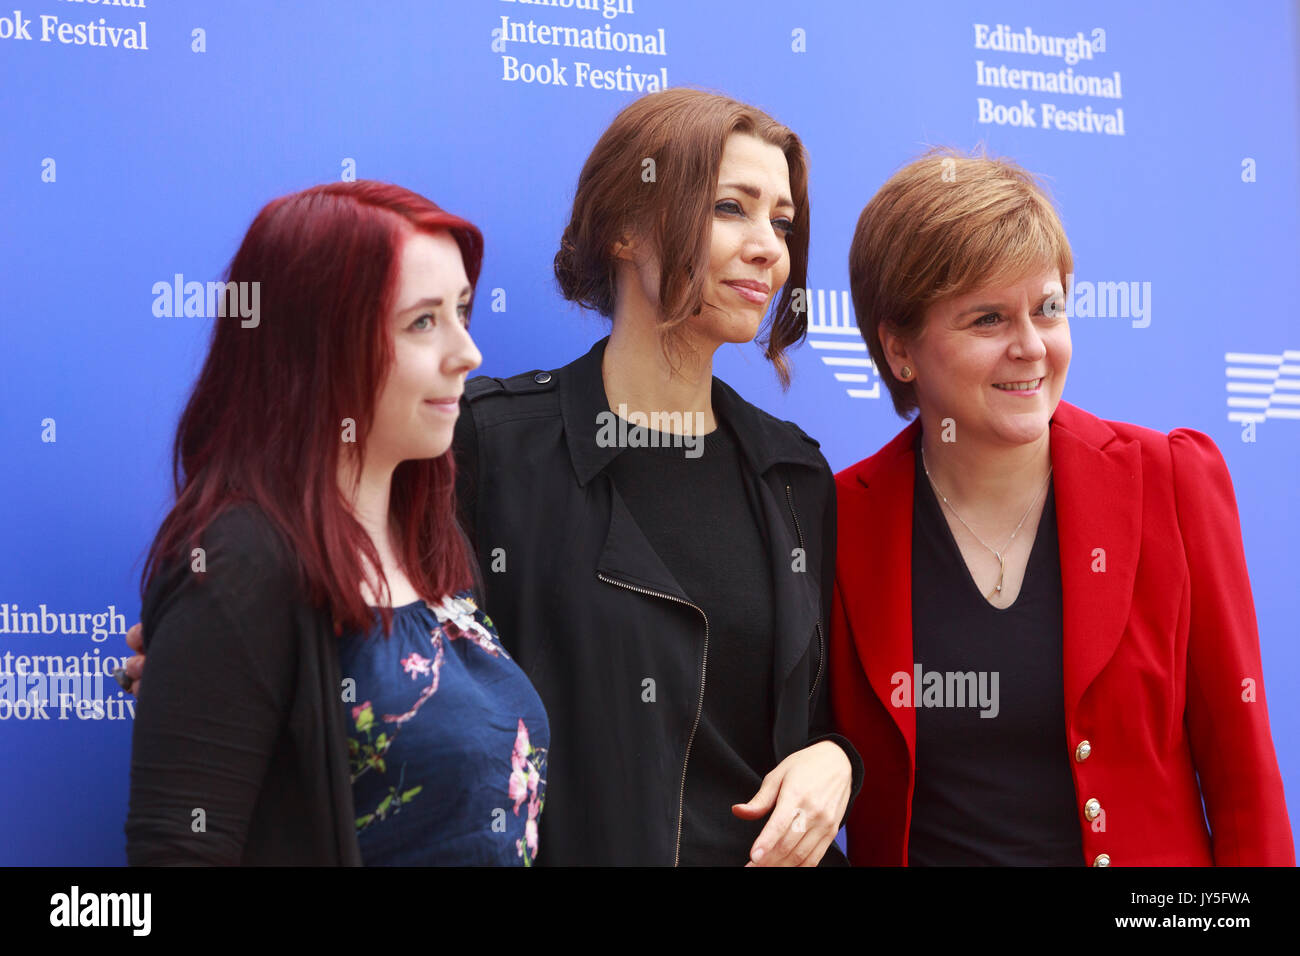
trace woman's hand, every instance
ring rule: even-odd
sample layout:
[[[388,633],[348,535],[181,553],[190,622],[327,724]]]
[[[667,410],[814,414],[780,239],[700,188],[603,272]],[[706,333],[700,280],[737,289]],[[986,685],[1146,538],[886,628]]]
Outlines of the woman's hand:
[[[766,775],[758,792],[748,803],[732,805],[732,813],[744,819],[757,819],[770,812],[771,816],[752,847],[749,866],[817,866],[836,835],[851,794],[852,767],[848,757],[836,743],[826,740],[793,753]]]
[[[145,660],[142,625],[136,622],[128,631],[125,636],[126,643],[137,654],[123,662],[121,670],[124,676],[118,677],[118,681],[128,693],[138,697]],[[118,676],[116,671],[113,676]]]

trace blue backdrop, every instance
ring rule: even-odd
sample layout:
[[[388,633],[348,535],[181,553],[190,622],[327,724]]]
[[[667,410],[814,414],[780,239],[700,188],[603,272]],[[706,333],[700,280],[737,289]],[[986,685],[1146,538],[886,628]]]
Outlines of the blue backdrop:
[[[140,560],[168,504],[169,446],[178,414],[205,352],[211,319],[155,316],[153,284],[216,279],[260,206],[279,194],[354,175],[403,183],[480,225],[488,243],[480,291],[504,289],[505,311],[477,308],[474,331],[488,375],[563,365],[605,332],[604,321],[572,309],[556,295],[550,266],[583,159],[612,116],[642,90],[663,83],[713,88],[763,107],[799,132],[811,154],[813,334],[795,354],[796,384],[783,394],[754,346],[723,349],[715,372],[756,403],[805,427],[837,470],[873,452],[901,427],[863,351],[832,347],[853,343],[845,261],[858,212],[888,175],[927,144],[987,145],[1047,177],[1075,248],[1077,282],[1133,298],[1072,315],[1074,356],[1065,398],[1103,417],[1207,431],[1222,448],[1235,481],[1259,621],[1273,732],[1293,812],[1299,807],[1300,595],[1290,548],[1300,536],[1295,477],[1300,468],[1300,329],[1280,288],[1296,278],[1299,253],[1296,5],[1284,1],[1067,4],[994,0],[925,3],[651,0],[527,3],[518,0],[343,2],[17,0],[23,9],[0,15],[0,175],[5,227],[0,244],[8,306],[0,327],[0,675],[35,655],[74,656],[105,670],[127,652],[120,633],[137,619]],[[0,864],[121,864],[132,716],[127,698],[105,677],[96,708],[0,706]],[[31,613],[53,633],[22,633]]]

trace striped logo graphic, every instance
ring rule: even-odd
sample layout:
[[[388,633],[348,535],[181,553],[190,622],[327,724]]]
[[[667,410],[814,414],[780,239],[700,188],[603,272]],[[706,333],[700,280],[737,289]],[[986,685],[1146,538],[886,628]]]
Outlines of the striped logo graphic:
[[[821,357],[823,363],[831,368],[837,381],[843,383],[849,396],[856,399],[880,398],[880,381],[875,367],[852,314],[849,292],[845,290],[804,289],[808,311],[807,339],[810,345]]]
[[[1283,419],[1300,420],[1300,350],[1286,350],[1279,354],[1263,354],[1230,352],[1225,354],[1227,385],[1228,420],[1236,422],[1261,422],[1267,419]]]

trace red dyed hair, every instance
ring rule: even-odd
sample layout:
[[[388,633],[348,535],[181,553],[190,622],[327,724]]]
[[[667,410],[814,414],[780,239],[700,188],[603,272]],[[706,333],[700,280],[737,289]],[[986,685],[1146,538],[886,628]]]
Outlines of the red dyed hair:
[[[260,323],[245,329],[238,315],[216,319],[208,356],[181,418],[173,447],[174,506],[163,522],[149,552],[142,583],[145,589],[163,564],[192,547],[215,518],[232,505],[252,502],[272,522],[297,560],[301,583],[313,606],[330,609],[336,630],[369,631],[374,619],[359,590],[359,582],[372,577],[387,592],[376,548],[346,505],[338,484],[344,418],[354,420],[357,454],[364,449],[378,395],[395,355],[385,320],[395,303],[402,245],[413,232],[449,231],[458,243],[471,287],[480,274],[483,243],[479,229],[408,189],[379,181],[325,184],[273,200],[259,212],[227,270],[226,282],[260,282]],[[433,600],[472,582],[472,558],[455,518],[453,457],[450,450],[436,459],[404,461],[393,473],[390,516],[395,553],[416,591]],[[392,619],[386,608],[381,614],[386,632]]]

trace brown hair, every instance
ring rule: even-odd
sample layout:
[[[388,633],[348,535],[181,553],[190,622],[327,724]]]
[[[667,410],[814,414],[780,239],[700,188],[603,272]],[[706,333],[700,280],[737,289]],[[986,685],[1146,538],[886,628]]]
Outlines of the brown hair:
[[[896,379],[886,359],[878,331],[883,327],[909,341],[920,335],[926,309],[940,300],[967,294],[983,286],[1022,279],[1047,263],[1059,270],[1063,289],[1073,268],[1072,252],[1059,218],[1040,180],[1009,159],[988,157],[981,148],[969,155],[950,148],[933,148],[895,173],[868,202],[858,221],[849,255],[850,288],[860,331],[899,416],[905,417],[918,406],[914,384]]]
[[[787,242],[791,270],[785,286],[770,310],[758,340],[786,388],[791,374],[783,352],[806,334],[807,312],[794,307],[794,291],[806,284],[809,237],[806,152],[796,133],[756,108],[721,95],[685,88],[675,88],[642,96],[621,111],[596,143],[580,174],[571,215],[553,265],[563,297],[612,319],[615,305],[614,246],[629,233],[647,236],[660,264],[659,298],[663,316],[661,328],[667,356],[676,346],[674,330],[701,311],[710,251],[709,247],[718,173],[726,140],[734,133],[751,134],[783,150],[798,218]]]

